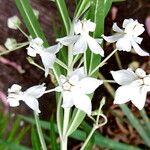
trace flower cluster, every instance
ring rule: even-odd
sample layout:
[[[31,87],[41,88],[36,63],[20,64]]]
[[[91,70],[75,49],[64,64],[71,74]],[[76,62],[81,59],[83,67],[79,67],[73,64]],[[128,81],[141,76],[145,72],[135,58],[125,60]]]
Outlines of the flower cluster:
[[[133,72],[133,70],[129,68],[130,69],[125,70],[113,71],[111,71],[111,73],[114,79],[117,83],[121,85],[117,90],[115,96],[114,104],[122,104],[127,102],[131,100],[134,105],[140,110],[143,108],[146,100],[146,96],[148,91],[150,91],[150,75],[146,75],[146,73],[143,69],[139,68],[134,71],[136,72]]]
[[[100,45],[102,43],[102,39],[98,39],[94,38],[90,35],[90,32],[94,32],[96,28],[96,24],[89,20],[84,19],[73,22],[73,35],[68,35],[68,36],[56,39],[57,44],[53,46],[46,48],[43,45],[43,40],[38,37],[34,39],[29,40],[29,45],[27,48],[27,54],[32,57],[36,57],[37,54],[40,55],[45,71],[45,78],[49,74],[49,70],[53,68],[53,66],[56,61],[56,55],[63,46],[67,46],[71,47],[72,53],[74,55],[82,54],[89,48],[93,54],[98,54],[104,58],[104,51]],[[62,106],[64,109],[72,107],[73,105],[77,108],[83,111],[89,115],[91,115],[92,107],[91,101],[89,95],[93,93],[96,89],[99,86],[104,82],[97,79],[89,76],[84,73],[84,66],[76,69],[68,67],[68,75],[61,75],[58,82],[59,85],[52,91],[61,92],[63,97],[63,101]],[[125,103],[130,100],[134,103],[137,108],[142,109],[144,106],[145,101],[147,92],[150,91],[150,75],[146,75],[143,69],[138,68],[135,72],[130,69],[124,70],[115,71],[111,71],[112,76],[117,83],[121,85],[116,92],[115,99],[114,103],[119,104]],[[141,56],[149,56],[149,53],[142,50],[138,45],[142,43],[142,38],[138,36],[144,32],[143,24],[140,24],[137,20],[129,19],[125,19],[123,23],[123,29],[119,28],[115,22],[113,26],[113,31],[118,32],[114,35],[110,36],[106,36],[102,35],[102,38],[108,42],[112,43],[116,42],[116,49],[120,51],[120,50],[130,52],[132,48],[136,51],[135,52]],[[37,98],[41,97],[45,92],[46,87],[42,84],[43,85],[34,86],[30,88],[23,92],[21,90],[21,86],[14,84],[8,91],[8,99],[10,106],[18,106],[20,100],[24,101],[29,107],[38,113],[40,112],[38,103]],[[18,27],[20,23],[17,18],[13,18],[13,26],[15,23],[15,27]],[[7,41],[7,47],[12,48],[9,41]],[[10,27],[12,28],[12,22],[8,21]],[[11,41],[13,44],[17,41]]]

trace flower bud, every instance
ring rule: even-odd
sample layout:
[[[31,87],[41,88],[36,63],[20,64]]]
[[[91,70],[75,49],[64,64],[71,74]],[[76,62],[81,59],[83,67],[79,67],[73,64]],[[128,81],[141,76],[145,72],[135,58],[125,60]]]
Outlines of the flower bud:
[[[9,18],[8,17],[7,24],[9,28],[17,30],[21,23],[20,18],[19,20],[18,16],[14,16]]]
[[[5,44],[4,43],[5,47],[9,50],[13,50],[12,49],[16,48],[17,41],[15,40],[17,39],[11,38],[7,38]]]

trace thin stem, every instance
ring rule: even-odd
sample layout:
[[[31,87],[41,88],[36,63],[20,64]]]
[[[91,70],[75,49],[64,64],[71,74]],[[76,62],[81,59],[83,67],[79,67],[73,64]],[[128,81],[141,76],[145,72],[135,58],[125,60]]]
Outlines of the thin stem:
[[[70,108],[65,108],[64,110],[64,114],[63,127],[63,135],[61,143],[61,147],[62,149],[60,150],[67,150],[67,147],[68,137],[66,133],[67,133],[69,121],[70,115]]]
[[[57,125],[59,134],[61,141],[63,140],[62,135],[62,127],[61,124],[62,126],[61,117],[61,113],[60,115],[61,111],[60,112],[61,108],[62,96],[62,94],[61,94],[58,100],[57,107],[57,114],[56,112],[57,120]]]
[[[63,129],[63,136],[66,136],[66,134],[68,127],[69,120],[70,112],[70,108],[65,108],[64,111],[64,116]]]
[[[122,65],[121,60],[119,56],[119,53],[117,52],[116,51],[115,56],[119,69],[122,69]]]
[[[104,82],[104,85],[107,90],[112,97],[114,97],[115,91],[112,87],[108,82]],[[99,78],[102,80],[106,80],[104,76],[100,73],[99,74]]]
[[[34,116],[36,124],[38,134],[42,148],[42,150],[47,150],[45,141],[43,135],[40,125],[39,120],[38,114],[37,116],[36,112],[34,112]]]
[[[103,82],[112,83],[116,83],[116,81],[112,80],[102,80]]]
[[[84,67],[85,75],[87,75],[87,67],[86,54],[86,50],[84,53]]]
[[[22,45],[15,48],[14,49],[5,51],[0,53],[0,56],[4,55],[19,49],[28,45],[30,43],[28,42],[24,44],[22,44]]]
[[[45,69],[36,63],[34,61],[31,57],[27,57],[28,62],[33,65],[40,69],[40,70],[45,71]]]
[[[82,146],[80,150],[84,150],[86,147],[89,141],[94,133],[96,129],[97,128],[93,127],[86,140]]]
[[[18,25],[17,27],[24,36],[28,39],[29,39],[29,37]]]
[[[60,60],[56,58],[55,62],[65,69],[68,70],[68,68],[66,64],[65,64]]]
[[[77,67],[78,68],[83,64],[84,60],[82,57]]]
[[[56,91],[56,88],[52,89],[51,89],[44,92],[44,94],[45,94]]]
[[[106,62],[117,50],[116,48],[115,50],[108,55],[95,69],[91,72],[90,72],[89,76],[90,76],[96,72],[99,68],[103,66]]]
[[[82,55],[76,55],[74,59],[73,60],[72,64],[70,65],[73,67],[77,61],[81,58]]]

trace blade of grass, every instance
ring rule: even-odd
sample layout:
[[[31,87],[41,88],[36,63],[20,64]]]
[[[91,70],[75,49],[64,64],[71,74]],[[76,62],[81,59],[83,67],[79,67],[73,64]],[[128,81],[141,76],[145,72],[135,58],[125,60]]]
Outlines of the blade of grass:
[[[28,28],[29,32],[33,34],[32,35],[33,38],[38,37],[42,38],[44,42],[44,46],[48,47],[48,43],[41,28],[40,29],[40,25],[32,10],[32,8],[29,2],[29,0],[15,0],[16,2],[16,4],[24,20],[24,22]]]
[[[2,139],[0,139],[0,144],[1,146],[5,146],[5,148],[8,148],[10,150],[31,150],[31,149],[24,146],[19,145],[12,142],[7,141]]]
[[[128,150],[126,149],[133,150],[142,150],[139,148],[137,148],[133,146],[126,144],[115,141],[105,137],[100,134],[101,133],[95,132],[97,133],[94,133],[95,144],[101,147],[110,148],[108,149],[123,150]],[[71,134],[70,137],[77,140],[84,141],[85,141],[87,134],[86,132],[79,130],[77,130]],[[46,129],[51,130],[50,125],[49,127],[49,122],[45,121],[40,121],[40,124],[43,129]],[[22,119],[32,124],[35,124],[35,120],[32,118],[31,118],[24,116],[20,116],[21,118]],[[90,131],[92,127],[87,124],[85,128],[86,128]],[[55,125],[55,132],[58,132],[57,129],[56,123]]]
[[[18,144],[21,142],[27,132],[29,131],[30,127],[28,126],[29,127],[25,127],[20,130],[22,131],[20,131],[15,139],[15,143]]]
[[[50,121],[50,130],[51,128],[50,133],[50,139],[51,143],[50,141],[51,145],[51,149],[54,150],[58,150],[57,143],[57,139],[55,129],[55,127],[53,115],[52,114]]]
[[[150,121],[144,109],[143,108],[140,112],[141,115],[143,119],[147,129],[147,131],[150,137]]]
[[[76,8],[74,17],[78,19],[87,9],[90,5],[91,1],[90,3],[90,0],[80,0],[78,3],[77,7]]]
[[[33,150],[41,150],[41,147],[38,135],[37,134],[35,127],[33,125],[31,132],[31,138],[32,146]]]
[[[71,22],[70,19],[66,4],[64,0],[55,0],[57,6],[59,11],[64,25],[67,35],[70,33]]]

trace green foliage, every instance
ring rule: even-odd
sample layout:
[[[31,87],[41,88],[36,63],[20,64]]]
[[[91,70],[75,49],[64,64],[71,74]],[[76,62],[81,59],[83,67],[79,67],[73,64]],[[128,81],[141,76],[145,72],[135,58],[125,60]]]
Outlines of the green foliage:
[[[20,144],[26,134],[29,130],[30,129],[29,126],[23,127],[20,126],[21,120],[20,118],[15,119],[15,122],[14,120],[13,125],[11,124],[10,123],[9,117],[0,113],[0,149],[3,150],[29,150],[31,149],[21,145]],[[8,127],[9,129],[11,125],[12,125],[11,129],[8,130]]]
[[[141,150],[141,149],[127,144],[123,144],[123,143],[112,140],[106,137],[105,137],[99,133],[97,132],[95,132],[93,138],[94,136],[94,144],[95,144],[100,147],[103,147],[111,149],[120,150]],[[85,140],[87,136],[87,131],[89,131],[90,132],[92,128],[90,125],[85,122],[84,121],[81,125],[82,130],[77,129],[77,130],[72,133],[69,137],[80,141],[85,141]],[[40,124],[42,128],[48,130],[52,130],[51,125],[50,127],[49,122],[45,121],[40,121]],[[32,124],[35,124],[35,120],[32,118],[31,118],[24,116],[20,116],[21,118],[22,119]],[[53,129],[55,129],[55,132],[59,133],[58,132],[57,127],[56,123]]]

